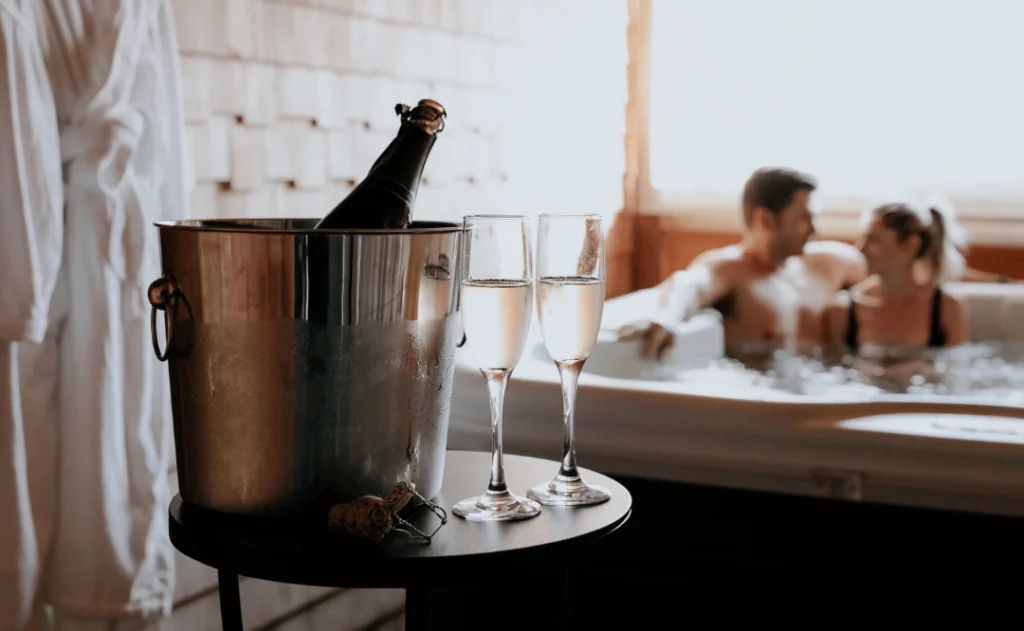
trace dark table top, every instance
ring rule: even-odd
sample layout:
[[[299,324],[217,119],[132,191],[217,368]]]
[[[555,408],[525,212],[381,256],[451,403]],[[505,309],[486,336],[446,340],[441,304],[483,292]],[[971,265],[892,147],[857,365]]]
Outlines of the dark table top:
[[[469,522],[450,513],[453,503],[485,491],[489,474],[490,453],[449,450],[446,456],[442,493],[434,500],[448,512],[448,521],[427,545],[394,532],[381,542],[361,541],[326,529],[326,513],[322,524],[298,524],[292,521],[216,513],[186,504],[176,495],[170,506],[170,537],[177,550],[208,566],[230,570],[245,576],[289,583],[346,587],[399,587],[436,582],[444,573],[477,576],[491,568],[495,571],[515,565],[525,567],[544,565],[553,569],[560,563],[570,563],[590,543],[614,531],[628,519],[633,501],[627,489],[613,479],[586,469],[579,469],[585,481],[609,488],[613,497],[606,503],[583,507],[543,507],[539,517],[517,522]],[[505,476],[511,491],[524,498],[527,488],[552,478],[558,470],[558,462],[530,457],[505,455]],[[419,510],[409,521],[429,533],[440,521],[427,510]]]

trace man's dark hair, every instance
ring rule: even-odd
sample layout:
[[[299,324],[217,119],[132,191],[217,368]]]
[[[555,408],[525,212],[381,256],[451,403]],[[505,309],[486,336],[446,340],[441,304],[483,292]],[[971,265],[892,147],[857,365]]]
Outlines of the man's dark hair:
[[[762,207],[777,216],[789,205],[794,194],[799,191],[813,191],[817,186],[810,176],[791,169],[777,168],[762,168],[754,172],[745,184],[742,196],[743,217],[747,227],[752,224],[754,208]]]

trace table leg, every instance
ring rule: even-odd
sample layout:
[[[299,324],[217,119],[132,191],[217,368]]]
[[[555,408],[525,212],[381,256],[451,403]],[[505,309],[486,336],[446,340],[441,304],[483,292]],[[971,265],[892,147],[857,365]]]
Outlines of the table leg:
[[[222,625],[222,631],[244,631],[242,622],[240,596],[238,578],[236,573],[223,569],[218,569],[218,586]]]
[[[562,595],[562,603],[560,615],[561,619],[561,629],[570,629],[573,625],[571,614],[571,570],[567,567],[564,571]]]
[[[418,631],[431,629],[431,589],[424,587],[411,587],[406,589],[405,606],[405,631]]]

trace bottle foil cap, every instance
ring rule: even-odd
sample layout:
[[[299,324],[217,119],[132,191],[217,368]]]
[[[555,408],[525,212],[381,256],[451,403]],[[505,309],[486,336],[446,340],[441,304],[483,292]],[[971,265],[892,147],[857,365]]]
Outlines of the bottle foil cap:
[[[421,99],[415,108],[410,108],[406,105],[400,103],[395,106],[395,111],[406,121],[419,127],[424,131],[431,134],[436,134],[443,130],[447,113],[444,107],[436,101],[429,99]]]

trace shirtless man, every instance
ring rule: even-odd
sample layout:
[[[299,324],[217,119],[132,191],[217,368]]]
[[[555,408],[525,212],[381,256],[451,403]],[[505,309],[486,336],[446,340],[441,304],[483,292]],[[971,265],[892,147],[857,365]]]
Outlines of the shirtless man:
[[[742,207],[746,230],[740,243],[703,253],[685,269],[674,273],[660,285],[661,295],[658,313],[645,333],[645,356],[663,355],[672,344],[674,338],[667,328],[708,307],[716,308],[723,316],[727,353],[732,354],[745,347],[781,345],[786,339],[816,344],[821,342],[821,312],[836,291],[864,280],[866,270],[863,257],[856,247],[833,241],[808,241],[815,233],[810,198],[817,185],[807,176],[790,169],[759,169],[748,180],[742,193]]]

